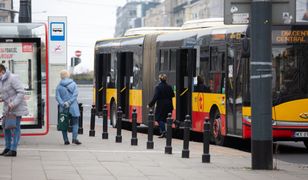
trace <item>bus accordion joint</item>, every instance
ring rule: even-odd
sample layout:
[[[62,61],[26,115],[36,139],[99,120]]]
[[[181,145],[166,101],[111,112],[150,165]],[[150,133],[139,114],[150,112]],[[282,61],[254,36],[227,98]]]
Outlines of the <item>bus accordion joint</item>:
[[[187,88],[179,95],[182,96],[188,91],[188,88]]]
[[[105,87],[101,87],[98,91],[99,92],[103,90],[104,88]]]
[[[125,87],[121,89],[120,93],[121,93],[127,88]]]

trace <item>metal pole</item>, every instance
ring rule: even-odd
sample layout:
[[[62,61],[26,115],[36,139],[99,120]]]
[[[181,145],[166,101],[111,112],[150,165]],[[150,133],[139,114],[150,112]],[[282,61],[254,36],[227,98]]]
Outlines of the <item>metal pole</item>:
[[[117,116],[117,125],[116,123],[117,129],[117,133],[115,142],[117,143],[121,143],[122,141],[121,128],[122,130],[122,111],[120,106],[118,107]]]
[[[172,122],[173,122],[171,117],[171,113],[168,114],[167,123],[167,132],[166,143],[165,150],[165,154],[172,154]]]
[[[251,94],[251,112],[252,122],[251,120],[252,128],[251,146],[252,162],[252,169],[265,169],[269,170],[273,169],[272,136],[272,96],[271,92],[272,72],[272,62],[271,58],[272,50],[271,36],[272,16],[272,4],[271,0],[253,0],[251,10],[252,15],[251,28],[251,37],[252,47],[251,52],[252,56],[250,65],[251,71],[251,78],[250,76],[251,84],[250,88]]]
[[[152,149],[154,148],[153,135],[154,118],[153,112],[151,108],[148,116],[148,138],[147,145],[147,149]]]
[[[108,114],[107,105],[105,104],[103,108],[103,128],[102,139],[108,139],[108,126],[107,128],[108,122]]]
[[[189,114],[188,116],[187,114],[184,122],[184,132],[183,143],[182,158],[189,158],[190,152],[189,148],[190,132],[190,125],[191,123]]]
[[[131,145],[134,146],[138,145],[137,132],[137,115],[136,108],[133,109],[132,118],[132,132]]]
[[[94,137],[95,135],[95,105],[92,105],[91,112],[90,123],[90,127],[89,136],[90,136]]]
[[[80,112],[79,123],[78,134],[83,134],[83,107],[82,103],[79,103],[79,108]]]
[[[204,123],[203,141],[203,148],[202,163],[210,163],[210,155],[209,151],[210,141],[210,122],[208,118],[205,118]]]

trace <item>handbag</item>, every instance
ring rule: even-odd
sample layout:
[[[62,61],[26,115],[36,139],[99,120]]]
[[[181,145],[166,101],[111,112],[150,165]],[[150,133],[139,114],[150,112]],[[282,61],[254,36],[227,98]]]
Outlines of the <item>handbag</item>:
[[[68,109],[64,109],[63,111],[58,113],[58,119],[57,130],[62,131],[66,131],[68,130],[69,122],[70,115]]]
[[[8,113],[3,119],[4,127],[3,125],[4,129],[15,129],[17,125],[16,117],[17,116],[11,113]]]

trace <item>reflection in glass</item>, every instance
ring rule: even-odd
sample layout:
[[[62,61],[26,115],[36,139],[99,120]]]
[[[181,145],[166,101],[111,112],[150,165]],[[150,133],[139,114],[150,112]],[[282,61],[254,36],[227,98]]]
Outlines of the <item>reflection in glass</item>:
[[[307,88],[308,80],[308,75],[307,71],[308,67],[308,63],[306,59],[308,56],[308,48],[305,46],[288,46],[286,47],[277,47],[273,48],[273,79],[272,83],[273,99],[275,104],[277,104],[292,100],[308,97],[308,86]]]
[[[297,0],[296,3],[296,22],[308,22],[308,0]]]

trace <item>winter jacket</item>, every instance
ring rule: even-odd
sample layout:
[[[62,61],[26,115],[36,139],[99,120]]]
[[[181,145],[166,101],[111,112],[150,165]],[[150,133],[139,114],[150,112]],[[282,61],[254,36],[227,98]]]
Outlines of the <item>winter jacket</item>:
[[[56,99],[60,106],[60,111],[61,113],[64,109],[64,103],[67,102],[69,103],[69,110],[70,114],[74,117],[79,117],[80,115],[79,107],[78,104],[77,100],[78,94],[77,84],[71,79],[70,78],[66,78],[61,80],[56,89]]]
[[[174,97],[174,93],[172,87],[165,82],[163,81],[156,86],[155,91],[153,98],[149,104],[148,103],[149,107],[153,107],[156,102],[155,116],[155,120],[158,121],[166,121],[166,119],[168,115],[168,113],[172,113],[173,108],[172,99]]]
[[[29,114],[29,113],[26,102],[24,99],[25,93],[23,85],[18,76],[14,74],[7,70],[0,80],[0,94],[3,101],[3,115],[9,111],[9,106],[8,108],[9,103],[13,103],[13,109],[9,112],[17,116],[24,116]]]

